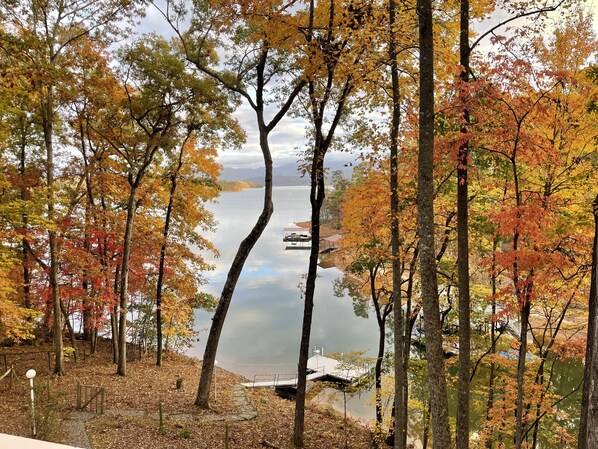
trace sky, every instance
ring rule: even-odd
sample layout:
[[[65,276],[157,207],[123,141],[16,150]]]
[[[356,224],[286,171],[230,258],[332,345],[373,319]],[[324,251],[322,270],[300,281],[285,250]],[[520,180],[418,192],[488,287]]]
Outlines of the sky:
[[[244,102],[236,112],[236,117],[247,133],[247,141],[240,150],[231,150],[221,151],[218,157],[218,162],[228,168],[255,168],[263,165],[261,152],[259,146],[259,138],[254,111]],[[274,160],[274,167],[289,163],[293,163],[299,160],[299,153],[305,145],[306,124],[303,120],[286,116],[270,135],[270,147]],[[167,36],[173,36],[172,31],[162,16],[154,7],[150,5],[138,29],[140,33],[147,32],[154,32]],[[325,157],[330,161],[348,162],[353,161],[354,157],[346,153],[338,152],[331,152]],[[594,13],[594,30],[598,35],[598,0],[585,0],[585,4]],[[500,13],[493,16],[488,23],[494,23],[502,18]],[[559,15],[554,13],[554,19],[558,20]]]

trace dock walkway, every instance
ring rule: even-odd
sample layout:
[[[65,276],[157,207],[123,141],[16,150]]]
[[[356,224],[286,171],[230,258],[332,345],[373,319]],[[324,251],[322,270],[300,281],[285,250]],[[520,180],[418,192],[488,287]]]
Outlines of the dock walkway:
[[[307,366],[308,370],[307,381],[329,380],[334,382],[349,383],[362,376],[367,373],[367,368],[359,369],[349,369],[342,366],[342,363],[335,359],[316,354],[308,359]],[[296,387],[298,382],[298,375],[280,374],[267,374],[263,375],[256,375],[253,382],[242,383],[242,385],[249,388],[261,388],[272,387],[276,388],[283,387]]]

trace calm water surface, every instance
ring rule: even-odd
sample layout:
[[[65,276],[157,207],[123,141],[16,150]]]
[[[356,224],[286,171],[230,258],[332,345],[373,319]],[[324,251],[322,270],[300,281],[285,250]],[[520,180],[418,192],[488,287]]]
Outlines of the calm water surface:
[[[267,228],[249,256],[236,288],[220,340],[217,356],[219,366],[252,379],[255,374],[296,374],[303,310],[303,302],[299,285],[303,283],[308,264],[309,250],[283,250],[283,227],[293,226],[293,222],[309,220],[309,187],[275,187],[273,193],[275,210]],[[324,353],[335,352],[364,351],[373,358],[377,346],[377,325],[372,315],[366,319],[356,316],[349,297],[334,297],[332,282],[342,277],[342,272],[334,268],[323,269],[319,266],[310,346],[324,347]],[[222,192],[218,204],[209,205],[219,224],[211,239],[220,252],[220,258],[209,256],[208,260],[215,265],[215,270],[206,274],[210,282],[204,290],[219,297],[229,268],[241,240],[247,235],[261,211],[263,189],[249,189],[241,192]],[[583,374],[579,360],[559,363],[554,375],[557,392],[565,396],[578,386]],[[199,310],[196,316],[195,328],[201,331],[198,342],[188,351],[189,355],[202,358],[211,318],[211,314]],[[348,401],[348,410],[355,418],[374,419],[373,406],[368,400],[373,394],[369,392]],[[575,394],[560,405],[574,416],[579,405],[579,394]],[[454,415],[454,398],[451,394],[451,410]]]
[[[303,313],[303,303],[300,286],[307,271],[309,250],[284,250],[282,242],[283,228],[293,226],[293,222],[309,220],[309,187],[274,187],[274,213],[267,228],[249,256],[237,285],[221,336],[217,356],[219,366],[252,379],[255,374],[296,373]],[[377,346],[377,326],[373,317],[366,319],[355,316],[350,297],[334,297],[332,282],[343,275],[335,268],[324,269],[319,266],[310,347],[323,347],[325,353],[334,352],[367,351],[369,357],[373,355]],[[225,281],[228,270],[241,240],[246,236],[257,219],[262,207],[263,189],[248,189],[241,192],[222,192],[218,203],[210,206],[218,222],[218,229],[211,238],[220,253],[220,258],[207,258],[217,268],[208,274],[209,283],[204,290],[218,297]],[[212,314],[200,311],[196,316],[195,328],[201,331],[198,343],[187,352],[191,355],[202,358]],[[351,405],[353,415],[361,417],[372,417],[371,405],[366,406],[362,398]]]

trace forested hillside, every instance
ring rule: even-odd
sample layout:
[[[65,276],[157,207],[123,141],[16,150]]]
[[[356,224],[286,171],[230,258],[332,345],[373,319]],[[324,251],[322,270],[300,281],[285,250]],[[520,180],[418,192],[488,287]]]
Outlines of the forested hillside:
[[[299,351],[292,447],[305,447],[305,405],[313,308],[317,295],[320,224],[338,228],[346,278],[336,288],[350,292],[357,312],[367,310],[376,316],[379,338],[369,379],[375,398],[372,446],[406,449],[411,443],[436,449],[598,447],[598,314],[597,280],[598,174],[598,39],[591,5],[580,0],[554,0],[433,2],[429,0],[210,0],[147,2],[124,0],[53,0],[0,2],[0,346],[52,343],[52,374],[64,377],[69,347],[94,351],[100,335],[110,339],[115,374],[127,376],[128,342],[150,351],[159,367],[166,351],[183,350],[196,339],[195,310],[213,311],[194,405],[209,410],[218,345],[239,278],[250,255],[273,215],[273,186],[277,184],[275,135],[298,152],[298,179],[304,180],[311,207],[309,259],[300,286],[304,310],[301,335],[294,336]],[[217,159],[221,153],[241,149],[261,158],[259,177],[243,178],[242,187],[264,187],[255,223],[244,237],[226,273],[219,298],[206,293],[206,273],[213,268],[205,255],[219,255],[209,236],[219,220],[205,207],[224,190],[234,190]],[[562,366],[573,363],[584,381],[569,387]],[[326,162],[333,150],[348,152],[343,168]],[[289,116],[305,125],[299,133],[282,119]],[[148,23],[156,24],[152,33],[142,34]]]

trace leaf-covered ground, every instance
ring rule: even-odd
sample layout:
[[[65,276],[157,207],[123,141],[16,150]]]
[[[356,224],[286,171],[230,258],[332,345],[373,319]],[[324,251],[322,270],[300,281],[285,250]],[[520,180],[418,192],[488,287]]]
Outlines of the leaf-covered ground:
[[[28,387],[24,374],[29,367],[38,370],[36,382],[42,415],[48,419],[39,425],[39,431],[55,442],[68,442],[62,422],[76,407],[76,383],[103,386],[106,393],[105,408],[111,411],[110,415],[100,416],[87,422],[87,433],[95,449],[123,448],[138,449],[170,448],[217,449],[221,448],[240,449],[265,448],[268,444],[287,449],[292,438],[294,411],[294,403],[277,397],[270,389],[247,390],[248,398],[257,410],[257,418],[247,421],[209,421],[202,419],[177,421],[173,416],[166,419],[162,431],[155,417],[161,402],[164,415],[179,413],[194,414],[197,418],[208,413],[219,419],[237,412],[233,399],[232,387],[246,379],[221,369],[217,369],[217,397],[211,399],[212,411],[202,411],[193,406],[201,366],[198,360],[174,354],[167,354],[162,367],[157,367],[153,358],[145,357],[128,363],[126,378],[116,375],[108,342],[102,342],[98,354],[86,360],[69,361],[66,375],[60,378],[48,374],[46,352],[34,353],[52,348],[24,346],[2,350],[0,354],[30,351],[30,356],[7,356],[8,368],[13,364],[19,379],[13,379],[12,389],[7,378],[0,382],[0,432],[24,436],[30,436],[29,422]],[[342,417],[330,410],[311,405],[306,412],[305,433],[306,448],[317,449],[366,448],[371,446],[371,432],[351,421],[345,428]],[[142,416],[129,416],[131,410],[147,412]],[[176,389],[176,380],[183,378],[183,389]],[[4,371],[4,358],[0,355],[0,376]],[[228,447],[224,443],[228,432]]]

